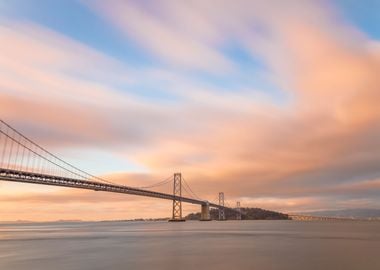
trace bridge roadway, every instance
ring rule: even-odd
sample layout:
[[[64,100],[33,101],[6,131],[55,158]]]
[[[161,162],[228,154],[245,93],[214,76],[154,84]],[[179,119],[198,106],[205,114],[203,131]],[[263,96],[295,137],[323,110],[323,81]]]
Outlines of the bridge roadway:
[[[209,207],[218,208],[228,208],[223,206],[205,201],[191,198],[174,196],[175,195],[141,189],[121,185],[111,184],[94,181],[74,179],[74,178],[55,176],[44,174],[5,169],[0,168],[0,180],[35,184],[39,184],[84,189],[127,194],[157,198],[171,200],[179,200],[183,202],[194,204],[203,205],[209,204]]]
[[[288,215],[292,220],[301,221],[346,221],[359,220],[347,217],[337,217],[319,216],[303,215],[295,214],[288,214]]]

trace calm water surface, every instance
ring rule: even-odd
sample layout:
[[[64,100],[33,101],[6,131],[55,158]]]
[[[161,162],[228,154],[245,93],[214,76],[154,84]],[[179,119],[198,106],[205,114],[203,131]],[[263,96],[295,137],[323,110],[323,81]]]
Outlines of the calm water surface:
[[[106,222],[15,224],[0,224],[0,270],[67,270],[76,269],[85,270],[108,269],[112,270],[171,269],[255,269],[259,270],[274,269],[291,269],[376,270],[380,270],[380,222],[307,222],[285,221],[255,221],[197,222],[180,223],[156,222]]]

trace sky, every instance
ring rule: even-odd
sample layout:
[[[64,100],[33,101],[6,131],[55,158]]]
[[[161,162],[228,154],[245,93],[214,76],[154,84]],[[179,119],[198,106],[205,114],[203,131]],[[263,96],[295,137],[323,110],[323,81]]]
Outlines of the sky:
[[[3,120],[62,158],[89,172],[118,183],[133,186],[144,186],[165,179],[176,172],[180,172],[198,196],[211,201],[215,200],[219,191],[223,191],[230,206],[240,200],[242,207],[258,207],[287,213],[352,208],[380,208],[380,75],[380,19],[377,14],[380,4],[378,0],[294,1],[223,0],[217,1],[191,1],[47,0],[0,0],[0,115]],[[0,182],[0,220],[46,220],[75,219],[92,220],[164,217],[171,216],[171,202],[143,197],[16,183]],[[184,204],[184,213],[199,211],[198,206]],[[169,185],[158,190],[169,193],[173,188]]]

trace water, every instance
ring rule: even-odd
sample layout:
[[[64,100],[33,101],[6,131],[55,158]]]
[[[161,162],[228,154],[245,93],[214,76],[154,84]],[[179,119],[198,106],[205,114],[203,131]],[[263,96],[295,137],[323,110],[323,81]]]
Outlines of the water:
[[[251,221],[201,222],[194,221],[182,223],[154,222],[103,222],[16,224],[0,224],[0,270],[64,270],[108,269],[112,270],[179,269],[229,269],[286,270],[307,269],[380,270],[380,222],[307,222],[285,221]]]

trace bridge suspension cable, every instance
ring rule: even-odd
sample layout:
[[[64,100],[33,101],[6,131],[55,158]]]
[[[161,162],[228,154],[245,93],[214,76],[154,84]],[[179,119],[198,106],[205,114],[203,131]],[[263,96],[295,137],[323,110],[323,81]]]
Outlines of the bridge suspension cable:
[[[78,188],[90,190],[120,193],[136,195],[171,200],[179,205],[183,202],[202,205],[203,216],[207,217],[208,207],[212,207],[220,209],[225,209],[224,205],[207,202],[201,199],[192,189],[185,179],[183,179],[183,189],[191,196],[187,197],[182,195],[182,182],[181,173],[177,173],[165,179],[155,183],[141,187],[135,187],[117,184],[89,173],[74,166],[55,155],[28,138],[5,122],[0,119],[0,180],[16,182]],[[147,189],[163,186],[173,181],[174,192],[170,194]]]
[[[2,120],[0,120],[0,135],[5,142],[4,143],[3,153],[1,163],[2,168],[19,170],[23,171],[53,174],[59,176],[65,176],[87,180],[96,180],[107,183],[114,184],[111,182],[86,172],[74,166],[55,155],[28,138],[19,132]],[[3,159],[8,155],[8,160]],[[22,151],[19,151],[21,146]]]
[[[77,179],[98,181],[110,184],[115,184],[115,183],[98,176],[89,173],[65,161],[44,148],[22,134],[5,122],[0,119],[0,144],[3,148],[1,154],[0,168],[9,169],[34,173],[39,173],[73,178]],[[142,187],[132,187],[147,189],[152,188],[166,184],[170,182],[173,176],[171,176],[166,179],[150,185]]]
[[[169,183],[172,183],[173,179],[173,175],[170,176],[163,180],[154,184],[153,184],[146,186],[136,187],[134,188],[146,189],[158,187],[158,186],[162,186]]]
[[[183,176],[182,179],[182,180],[184,184],[183,187],[185,191],[186,189],[187,193],[191,196],[189,197],[195,198],[201,200],[199,196],[195,193],[193,191],[190,186],[186,181]]]

